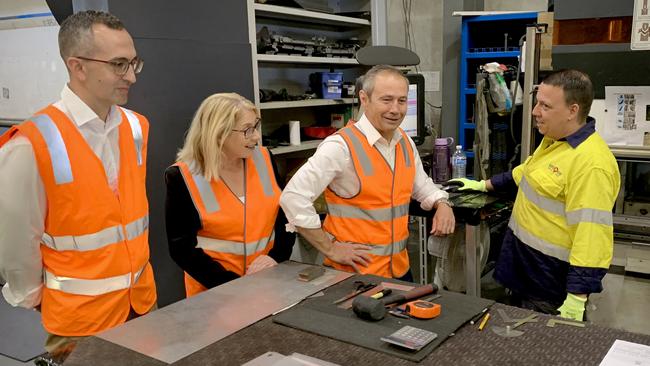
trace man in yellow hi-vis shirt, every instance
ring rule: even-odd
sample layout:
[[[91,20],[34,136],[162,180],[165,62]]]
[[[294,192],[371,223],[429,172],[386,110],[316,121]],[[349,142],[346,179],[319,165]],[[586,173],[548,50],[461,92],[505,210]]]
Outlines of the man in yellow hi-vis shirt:
[[[517,196],[494,275],[495,279],[513,292],[514,305],[577,320],[583,320],[587,295],[603,291],[601,281],[610,265],[613,249],[613,224],[612,211],[620,186],[620,175],[616,161],[605,142],[595,131],[595,120],[588,116],[593,98],[593,86],[587,74],[574,70],[564,70],[552,74],[540,84],[537,94],[537,102],[533,110],[536,126],[544,138],[532,156],[510,172],[497,175],[486,181],[459,180],[463,185],[460,189],[505,191],[516,188]]]

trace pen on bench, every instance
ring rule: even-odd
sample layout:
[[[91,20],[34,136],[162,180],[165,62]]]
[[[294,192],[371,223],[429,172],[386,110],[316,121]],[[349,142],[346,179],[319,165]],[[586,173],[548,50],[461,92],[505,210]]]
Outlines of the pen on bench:
[[[486,307],[478,314],[473,318],[470,320],[470,324],[472,324],[472,325],[479,321],[487,311],[489,309]]]
[[[490,317],[490,312],[486,313],[483,319],[478,328],[479,331],[482,331]]]

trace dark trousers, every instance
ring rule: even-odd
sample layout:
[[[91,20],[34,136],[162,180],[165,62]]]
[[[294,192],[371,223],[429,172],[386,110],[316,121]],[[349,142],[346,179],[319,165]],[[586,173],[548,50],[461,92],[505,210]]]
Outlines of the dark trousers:
[[[556,310],[563,304],[562,303],[558,303],[535,299],[533,299],[525,295],[518,294],[513,292],[510,298],[510,304],[517,307],[551,315],[558,315],[560,312]]]
[[[542,300],[532,299],[524,295],[518,294],[513,292],[510,299],[510,305],[522,308],[539,312],[551,315],[559,315],[559,311],[557,309],[562,306],[562,302],[558,303],[546,301]],[[586,309],[583,316],[583,321],[587,321],[587,314]],[[585,309],[587,308],[588,300],[585,304]]]

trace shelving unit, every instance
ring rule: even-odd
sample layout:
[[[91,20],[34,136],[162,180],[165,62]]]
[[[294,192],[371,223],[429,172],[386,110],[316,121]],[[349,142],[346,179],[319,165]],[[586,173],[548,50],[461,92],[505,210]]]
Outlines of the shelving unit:
[[[358,65],[357,59],[334,57],[311,57],[303,56],[281,55],[257,54],[257,61],[262,62],[288,63],[297,64],[307,64],[346,65]]]
[[[315,140],[303,141],[300,145],[294,146],[288,145],[290,146],[280,146],[270,149],[270,150],[274,156],[286,154],[296,152],[307,150],[316,149],[323,140],[319,139],[320,140]]]
[[[293,20],[308,23],[345,26],[369,26],[372,24],[368,20],[318,12],[281,6],[254,3],[255,16],[264,16],[269,18],[273,18],[285,20]]]
[[[350,105],[356,102],[356,98],[342,98],[340,99],[315,99],[292,101],[280,101],[260,103],[258,107],[262,110],[273,109],[299,108],[310,107],[322,106],[337,105]]]
[[[257,54],[257,33],[265,26],[269,32],[305,41],[315,36],[335,40],[355,38],[366,41],[366,45],[370,45],[372,33],[371,20],[282,6],[255,3],[254,0],[247,0],[249,23],[249,38],[252,50],[253,88],[255,92],[255,103],[262,113],[262,131],[264,136],[270,136],[284,128],[289,120],[300,120],[302,127],[315,125],[322,126],[330,126],[331,113],[347,115],[355,101],[351,98],[325,99],[314,99],[291,101],[260,102],[259,89],[267,89],[278,91],[285,88],[289,95],[300,95],[310,89],[309,75],[316,72],[343,72],[343,82],[354,82],[364,71],[355,58],[335,57],[319,57],[284,54]],[[345,2],[329,2],[335,12],[370,12],[373,4],[376,0],[360,0]],[[306,141],[299,146],[281,146],[272,149],[273,154],[278,155],[317,148],[318,141]],[[285,137],[279,131],[275,136]]]
[[[537,13],[533,12],[470,16],[464,16],[462,20],[461,37],[460,88],[458,131],[458,144],[462,146],[468,158],[467,171],[468,175],[473,175],[474,159],[474,153],[473,149],[475,129],[474,116],[474,107],[476,96],[476,75],[479,66],[491,62],[497,62],[507,64],[515,64],[520,53],[518,41],[526,31],[526,25],[536,22]]]

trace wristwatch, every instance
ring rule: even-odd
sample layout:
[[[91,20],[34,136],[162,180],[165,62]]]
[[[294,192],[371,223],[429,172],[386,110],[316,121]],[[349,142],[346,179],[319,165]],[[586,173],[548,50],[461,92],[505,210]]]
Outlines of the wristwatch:
[[[451,208],[452,207],[454,207],[453,203],[446,198],[440,198],[434,202],[434,208],[436,208],[437,209],[439,204],[442,203],[446,204],[447,205]]]

